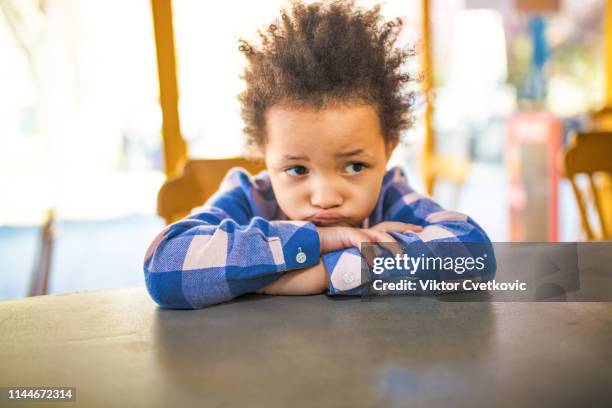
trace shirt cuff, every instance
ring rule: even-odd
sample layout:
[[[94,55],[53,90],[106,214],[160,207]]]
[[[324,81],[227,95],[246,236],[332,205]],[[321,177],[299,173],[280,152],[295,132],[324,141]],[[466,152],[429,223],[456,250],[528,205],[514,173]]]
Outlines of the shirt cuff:
[[[314,223],[307,221],[270,221],[271,229],[271,236],[276,236],[280,238],[285,266],[287,270],[300,269],[316,265],[320,260],[320,239]]]
[[[362,260],[360,252],[357,248],[350,248],[326,253],[321,257],[329,277],[329,285],[327,295],[358,295],[362,294],[363,284],[368,282],[362,282],[362,277],[361,268]]]

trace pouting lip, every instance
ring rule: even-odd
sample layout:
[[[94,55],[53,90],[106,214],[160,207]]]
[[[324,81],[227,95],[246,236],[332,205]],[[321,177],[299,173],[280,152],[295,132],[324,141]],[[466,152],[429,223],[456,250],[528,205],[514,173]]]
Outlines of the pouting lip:
[[[324,226],[336,225],[342,223],[344,223],[342,219],[336,220],[321,220],[313,219],[315,220],[311,220],[315,225]]]
[[[338,213],[328,212],[321,212],[323,213],[318,213],[310,217],[309,219],[313,221],[330,222],[336,222],[340,221],[345,220],[345,217]]]
[[[336,213],[329,213],[323,214],[316,214],[308,219],[318,225],[324,226],[327,225],[333,225],[341,223],[347,223],[346,217]]]

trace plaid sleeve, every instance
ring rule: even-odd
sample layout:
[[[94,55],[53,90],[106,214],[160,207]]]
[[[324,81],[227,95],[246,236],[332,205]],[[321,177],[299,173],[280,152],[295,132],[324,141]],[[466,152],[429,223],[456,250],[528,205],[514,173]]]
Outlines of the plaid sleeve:
[[[484,269],[476,272],[459,275],[453,272],[435,276],[436,279],[451,281],[468,279],[485,281],[491,279],[495,276],[496,264],[492,245],[484,230],[471,218],[464,214],[454,211],[447,211],[429,197],[416,193],[409,185],[401,169],[394,168],[387,184],[383,186],[383,221],[396,221],[423,226],[423,232],[411,232],[401,233],[389,232],[401,245],[403,249],[413,256],[423,255],[443,258],[461,256],[479,257],[485,254],[488,260]],[[361,282],[361,255],[357,248],[350,248],[322,255],[322,259],[330,276],[330,284],[328,294],[333,295],[340,294],[344,295],[359,294],[368,282]],[[413,275],[414,279],[429,278],[429,272],[418,268]],[[393,273],[378,276],[384,280],[394,278]],[[457,243],[449,245],[445,243]]]
[[[168,226],[156,236],[147,251],[144,262],[144,270],[146,285],[150,295],[160,306],[170,308],[199,308],[226,301],[247,293],[253,292],[277,279],[280,274],[290,270],[312,266],[318,263],[320,258],[320,246],[319,237],[313,223],[302,221],[270,221],[258,216],[252,217],[248,193],[231,177],[240,177],[239,173],[234,173],[224,181],[225,186],[202,208],[195,214]]]

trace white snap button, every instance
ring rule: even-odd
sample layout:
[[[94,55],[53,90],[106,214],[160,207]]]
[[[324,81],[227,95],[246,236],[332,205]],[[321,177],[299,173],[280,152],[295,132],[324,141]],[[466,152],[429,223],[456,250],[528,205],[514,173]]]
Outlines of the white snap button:
[[[345,273],[343,277],[343,280],[345,284],[349,284],[353,282],[354,280],[354,275],[351,273]]]
[[[307,258],[306,254],[302,251],[301,247],[297,249],[300,250],[296,256],[296,261],[301,264],[305,262],[307,259]]]

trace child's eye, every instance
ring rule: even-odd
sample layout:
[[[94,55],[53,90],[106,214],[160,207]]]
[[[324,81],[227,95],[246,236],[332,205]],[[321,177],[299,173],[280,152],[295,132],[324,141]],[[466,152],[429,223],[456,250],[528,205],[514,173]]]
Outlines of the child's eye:
[[[355,174],[361,172],[364,168],[368,167],[363,163],[355,162],[357,163],[352,163],[348,164],[345,168],[345,171],[350,174]]]
[[[307,169],[303,166],[294,166],[284,171],[289,175],[292,176],[301,176],[307,173]]]

